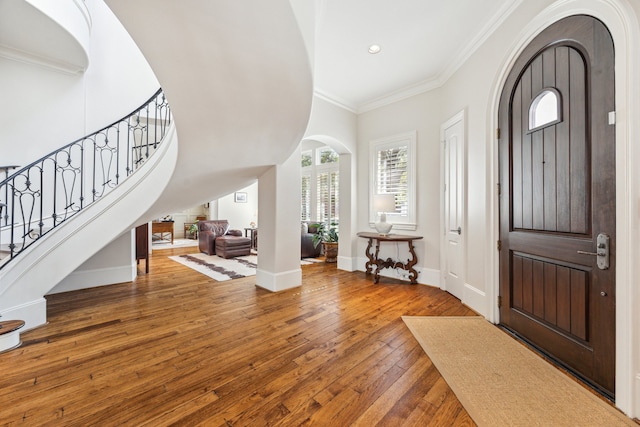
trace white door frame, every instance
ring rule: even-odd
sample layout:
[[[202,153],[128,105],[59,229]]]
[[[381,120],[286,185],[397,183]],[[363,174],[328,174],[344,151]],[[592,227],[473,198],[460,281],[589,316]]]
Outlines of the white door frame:
[[[440,212],[440,285],[441,289],[449,291],[446,286],[447,265],[448,263],[447,252],[447,233],[449,232],[446,219],[447,213],[445,195],[446,173],[447,169],[446,165],[445,134],[447,129],[460,121],[462,129],[461,152],[462,150],[461,162],[458,176],[459,190],[461,195],[459,208],[461,213],[462,233],[459,239],[459,244],[461,252],[459,262],[459,276],[462,282],[462,288],[466,288],[466,237],[467,233],[466,226],[466,180],[466,135],[465,110],[462,110],[442,124],[440,128],[440,139],[441,143],[440,148],[440,203],[441,207]],[[460,298],[462,302],[466,301],[463,295],[467,293],[463,291],[461,295],[454,295]]]
[[[635,166],[640,160],[640,148],[636,142],[640,139],[640,123],[632,118],[640,116],[640,82],[632,76],[640,76],[640,26],[636,17],[636,12],[627,0],[558,0],[532,19],[522,31],[512,50],[506,54],[491,91],[493,98],[489,100],[487,123],[487,140],[491,141],[487,150],[487,208],[486,225],[490,238],[487,242],[485,257],[486,261],[487,304],[486,310],[487,318],[496,324],[500,319],[496,300],[499,293],[499,263],[496,242],[499,238],[499,200],[497,192],[498,174],[498,154],[496,132],[498,125],[498,110],[500,95],[507,76],[517,58],[533,38],[552,23],[565,17],[578,14],[588,14],[601,20],[611,32],[614,41],[616,80],[615,94],[616,102],[616,260],[616,406],[630,417],[640,417],[640,310],[633,308],[640,305],[640,290],[636,285],[640,280],[640,247],[637,243],[640,220],[638,213],[638,201],[640,197],[640,169]]]

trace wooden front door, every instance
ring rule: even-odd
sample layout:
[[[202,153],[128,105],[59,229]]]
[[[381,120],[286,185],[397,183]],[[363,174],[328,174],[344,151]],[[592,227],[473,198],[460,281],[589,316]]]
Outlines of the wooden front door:
[[[611,35],[601,22],[589,16],[572,16],[553,24],[534,39],[516,61],[504,86],[499,107],[500,217],[500,323],[540,349],[609,396],[614,394],[615,362],[615,194],[614,51]]]

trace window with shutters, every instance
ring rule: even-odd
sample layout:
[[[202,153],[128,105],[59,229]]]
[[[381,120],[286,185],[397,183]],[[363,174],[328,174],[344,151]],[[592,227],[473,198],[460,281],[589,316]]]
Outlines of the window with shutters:
[[[339,216],[339,154],[328,147],[324,146],[301,152],[302,183],[302,211],[301,220],[306,221],[331,222],[338,222]]]
[[[395,212],[387,213],[387,222],[393,223],[395,229],[416,230],[416,205],[415,160],[416,132],[403,134],[377,140],[371,142],[371,172],[369,205],[370,215],[370,223],[371,227],[377,219],[378,213],[373,211],[373,194],[394,194],[396,202]]]

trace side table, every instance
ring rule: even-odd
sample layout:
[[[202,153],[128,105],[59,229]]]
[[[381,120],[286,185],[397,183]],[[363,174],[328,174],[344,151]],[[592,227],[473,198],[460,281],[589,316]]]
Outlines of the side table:
[[[418,240],[424,238],[421,236],[401,235],[397,234],[382,235],[372,232],[358,232],[357,236],[363,238],[368,239],[368,245],[365,252],[368,259],[366,266],[366,274],[371,274],[373,266],[375,265],[374,278],[374,283],[378,283],[380,276],[380,270],[384,268],[401,268],[409,272],[409,279],[412,284],[417,284],[417,279],[418,273],[413,267],[418,263],[413,244],[413,240]],[[379,258],[379,251],[381,242],[407,242],[411,258],[405,263],[388,258],[385,260]],[[372,248],[374,239],[376,241],[375,252],[372,252]]]
[[[257,250],[257,233],[258,229],[255,227],[251,228],[244,228],[245,233],[245,237],[249,237],[251,240],[251,249],[256,250]]]

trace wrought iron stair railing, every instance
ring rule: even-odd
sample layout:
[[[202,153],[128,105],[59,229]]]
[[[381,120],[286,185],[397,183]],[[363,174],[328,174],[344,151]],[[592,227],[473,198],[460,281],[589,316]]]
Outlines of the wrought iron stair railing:
[[[120,120],[93,133],[75,141],[10,174],[9,170],[17,166],[4,167],[6,177],[0,184],[0,269],[49,232],[107,194],[132,174],[154,153],[166,134],[172,118],[170,109],[161,88],[145,104]]]

